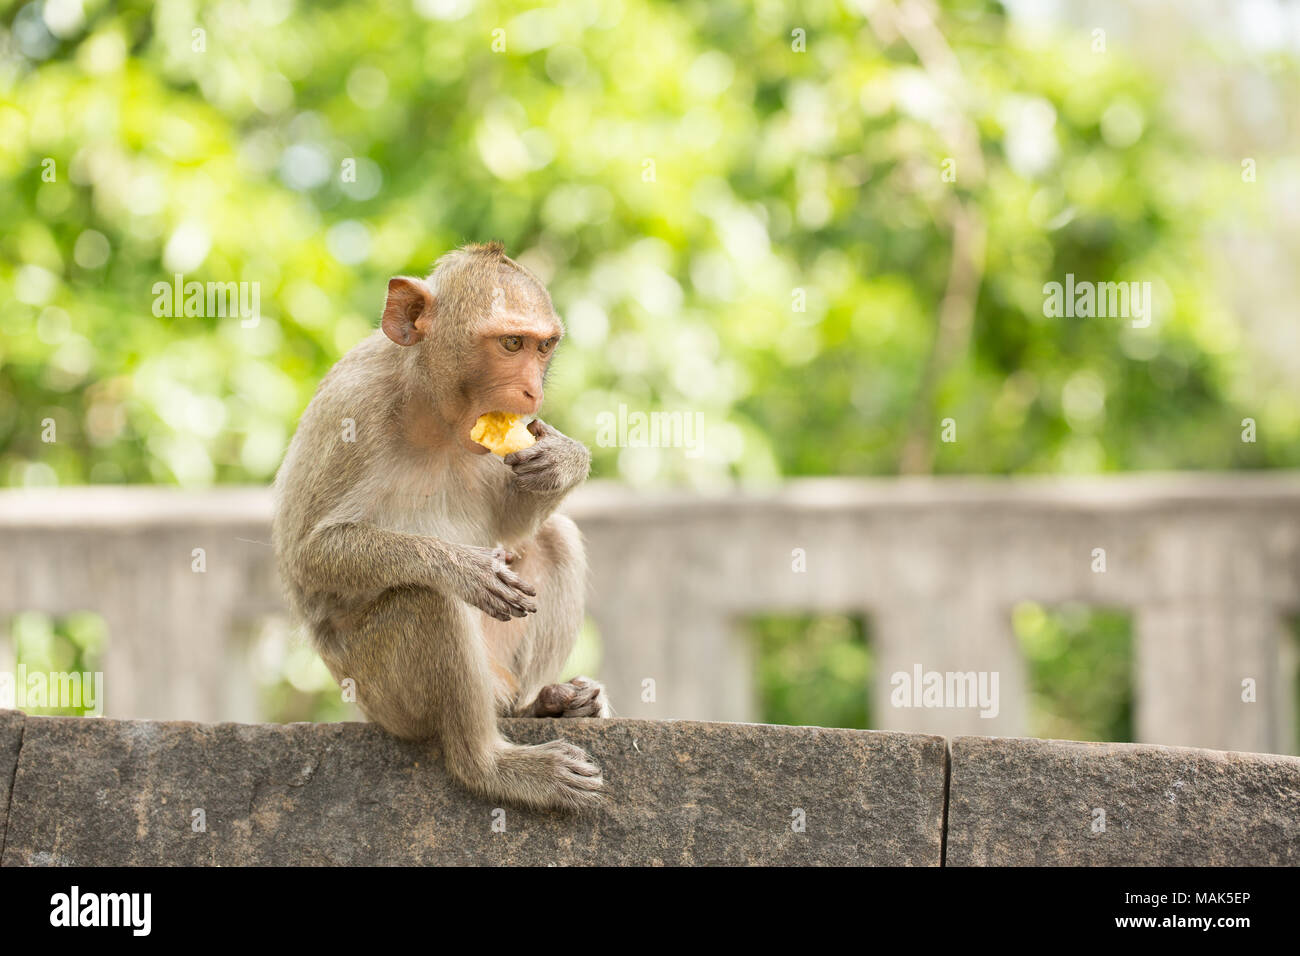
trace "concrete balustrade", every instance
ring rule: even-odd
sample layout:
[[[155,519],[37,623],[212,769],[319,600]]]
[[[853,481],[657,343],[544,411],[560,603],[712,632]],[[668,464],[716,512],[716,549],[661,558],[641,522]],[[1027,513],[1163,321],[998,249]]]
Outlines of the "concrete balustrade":
[[[846,612],[870,618],[877,724],[881,729],[948,735],[1026,735],[1026,666],[1010,626],[1016,602],[1082,602],[1124,609],[1134,616],[1137,737],[1145,742],[1260,752],[1295,752],[1296,644],[1285,628],[1286,615],[1300,613],[1300,481],[1292,472],[1224,475],[1144,475],[1076,480],[963,478],[795,481],[775,491],[709,496],[679,492],[645,492],[594,482],[574,493],[568,507],[587,537],[592,569],[589,609],[603,641],[602,676],[621,717],[744,721],[756,718],[753,653],[739,626],[746,616],[774,611]],[[270,498],[266,489],[224,488],[199,493],[143,486],[0,492],[0,613],[97,611],[108,621],[109,639],[104,664],[108,715],[134,718],[253,721],[259,718],[246,636],[252,621],[283,609],[269,544]],[[976,708],[890,707],[891,675],[924,671],[997,673],[1000,695],[997,717],[983,719]],[[197,548],[203,549],[206,572],[191,570]],[[1253,681],[1255,700],[1243,700],[1244,681]],[[1098,548],[1105,552],[1105,572],[1096,571]]]

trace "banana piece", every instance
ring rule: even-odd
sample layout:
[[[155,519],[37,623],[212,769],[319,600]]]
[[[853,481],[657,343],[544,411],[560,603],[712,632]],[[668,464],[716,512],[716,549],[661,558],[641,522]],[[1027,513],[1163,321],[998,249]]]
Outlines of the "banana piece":
[[[502,457],[534,445],[537,441],[522,421],[522,416],[503,412],[490,412],[479,417],[470,434],[471,440],[486,447],[495,454]]]

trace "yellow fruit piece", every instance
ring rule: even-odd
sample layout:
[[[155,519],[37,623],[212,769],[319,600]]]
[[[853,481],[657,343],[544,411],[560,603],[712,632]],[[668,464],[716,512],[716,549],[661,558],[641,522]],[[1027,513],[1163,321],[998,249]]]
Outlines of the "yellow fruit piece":
[[[536,443],[536,439],[529,431],[519,415],[502,412],[490,412],[479,417],[470,433],[471,440],[486,447],[498,456],[503,457],[517,451],[530,447]]]

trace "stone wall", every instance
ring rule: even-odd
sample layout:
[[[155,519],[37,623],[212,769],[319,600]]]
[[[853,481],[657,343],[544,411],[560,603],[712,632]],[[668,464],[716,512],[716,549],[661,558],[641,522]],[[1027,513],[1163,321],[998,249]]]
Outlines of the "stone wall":
[[[630,720],[504,721],[507,735],[523,743],[562,737],[589,750],[602,766],[611,793],[607,808],[580,817],[493,807],[449,781],[434,747],[398,741],[370,724],[258,725],[35,717],[0,711],[0,864],[23,865],[641,864],[692,865],[803,864],[982,865],[986,864],[1281,865],[1300,863],[1300,758],[1149,746],[926,735],[748,724]]]

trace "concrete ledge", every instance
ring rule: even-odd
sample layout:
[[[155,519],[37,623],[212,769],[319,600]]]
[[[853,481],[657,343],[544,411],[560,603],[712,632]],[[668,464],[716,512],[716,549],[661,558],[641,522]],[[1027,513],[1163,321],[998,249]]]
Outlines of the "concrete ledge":
[[[1300,862],[1300,758],[1156,746],[1004,738],[958,737],[951,740],[951,770],[946,865],[1103,865],[1107,866],[1258,865],[1295,865]]]
[[[0,710],[0,862],[4,865],[593,865],[1058,865],[1283,865],[1300,863],[1300,758],[1153,746],[1003,738],[938,736],[736,723],[512,720],[504,722],[507,735],[524,744],[562,737],[590,751],[602,765],[613,796],[607,809],[582,817],[505,809],[472,797],[447,777],[435,747],[398,741],[372,725],[358,723],[258,725],[35,717]]]
[[[878,732],[738,724],[625,720],[506,720],[506,735],[526,744],[562,737],[589,750],[600,762],[614,799],[607,810],[584,818],[506,809],[504,832],[494,832],[493,805],[472,797],[447,778],[434,747],[400,742],[367,723],[246,725],[29,717],[25,723],[9,815],[3,865],[588,864],[940,864],[946,748],[942,737]],[[195,809],[204,812],[207,832],[192,831]],[[803,810],[804,832],[792,829],[796,810]]]

